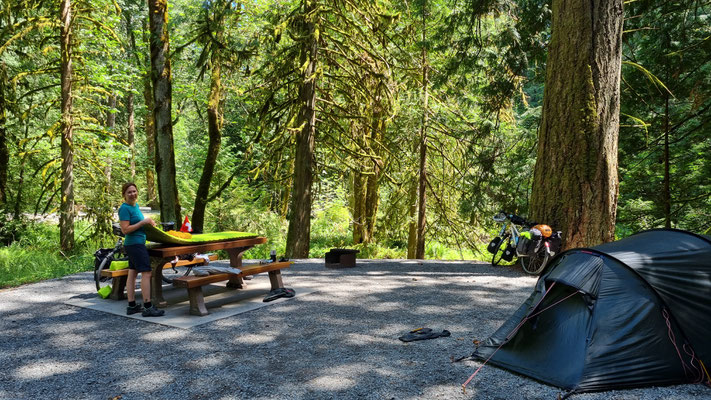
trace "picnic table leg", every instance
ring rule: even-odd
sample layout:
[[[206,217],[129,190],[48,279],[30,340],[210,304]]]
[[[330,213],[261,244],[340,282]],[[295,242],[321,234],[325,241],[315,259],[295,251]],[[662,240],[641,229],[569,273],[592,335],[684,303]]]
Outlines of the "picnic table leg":
[[[242,278],[236,275],[232,275],[230,279],[228,281],[226,285],[227,288],[232,289],[241,289],[245,287],[245,286],[244,282]]]
[[[271,286],[271,290],[273,290],[284,287],[282,280],[281,272],[280,270],[276,270],[274,271],[270,271],[268,274],[270,280]]]
[[[157,307],[163,308],[167,307],[167,301],[163,298],[162,286],[163,266],[173,258],[155,258],[151,257],[151,264],[152,273],[151,280],[151,302]]]
[[[126,299],[125,289],[127,280],[127,276],[120,276],[112,278],[112,288],[111,292],[109,296],[112,300],[116,300],[118,301]]]
[[[189,314],[193,315],[204,316],[209,314],[206,308],[202,291],[202,287],[197,287],[188,289],[189,299],[190,305]]]
[[[230,266],[236,268],[242,268],[242,254],[254,246],[248,246],[246,247],[238,247],[225,250],[228,252],[230,259]]]
[[[249,246],[247,247],[240,247],[226,250],[230,258],[230,266],[238,269],[242,267],[242,253],[254,246]],[[245,287],[244,281],[241,277],[235,276],[230,278],[226,285],[227,288],[236,289],[240,289]]]

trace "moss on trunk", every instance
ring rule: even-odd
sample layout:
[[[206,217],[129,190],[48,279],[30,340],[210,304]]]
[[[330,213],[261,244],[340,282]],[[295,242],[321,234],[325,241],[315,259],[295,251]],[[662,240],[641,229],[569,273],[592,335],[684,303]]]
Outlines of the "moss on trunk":
[[[618,190],[617,165],[617,142],[619,123],[619,91],[621,56],[622,0],[595,0],[589,3],[554,0],[552,36],[548,56],[543,111],[531,200],[532,218],[564,232],[565,248],[594,245],[614,239],[614,227]]]

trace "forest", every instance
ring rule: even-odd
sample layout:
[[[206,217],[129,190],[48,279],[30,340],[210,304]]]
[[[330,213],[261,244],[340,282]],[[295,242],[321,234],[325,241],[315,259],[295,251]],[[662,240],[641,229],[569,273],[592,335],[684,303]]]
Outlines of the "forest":
[[[200,0],[3,0],[0,16],[0,237],[3,262],[36,245],[39,252],[59,253],[68,261],[114,242],[111,230],[124,182],[137,182],[140,205],[153,208],[162,221],[181,221],[187,215],[197,231],[241,230],[268,236],[270,247],[293,258],[320,257],[331,247],[357,247],[365,258],[432,258],[485,259],[482,250],[497,228],[491,217],[500,210],[533,218],[563,232],[565,247],[590,246],[647,229],[665,227],[707,234],[711,229],[711,1],[599,0],[571,5],[559,0]],[[36,221],[50,214],[58,217],[47,227]]]

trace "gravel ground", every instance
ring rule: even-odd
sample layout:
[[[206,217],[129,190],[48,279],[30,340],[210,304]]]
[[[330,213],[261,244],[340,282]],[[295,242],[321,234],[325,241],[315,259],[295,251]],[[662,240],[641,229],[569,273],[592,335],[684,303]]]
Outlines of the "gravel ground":
[[[482,363],[475,361],[450,362],[473,351],[472,339],[485,340],[527,298],[536,280],[516,269],[472,262],[358,260],[358,268],[335,270],[324,268],[321,260],[300,260],[284,273],[284,283],[306,281],[320,288],[314,293],[186,330],[172,328],[63,304],[70,297],[89,296],[94,291],[90,273],[86,273],[0,291],[0,399],[146,399],[427,399],[555,399],[563,391],[491,366],[484,367],[463,394],[460,386]],[[700,384],[574,395],[571,399],[711,399],[711,389]],[[413,328],[449,329],[451,337],[405,343],[396,339]]]

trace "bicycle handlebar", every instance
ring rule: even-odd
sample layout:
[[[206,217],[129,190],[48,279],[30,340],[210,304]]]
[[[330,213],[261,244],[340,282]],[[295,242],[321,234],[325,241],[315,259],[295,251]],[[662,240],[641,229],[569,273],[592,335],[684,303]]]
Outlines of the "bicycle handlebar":
[[[120,224],[116,223],[112,223],[112,228],[113,232],[115,235],[123,238],[125,236],[121,229]]]
[[[500,213],[505,215],[511,222],[517,225],[520,225],[525,226],[530,228],[531,227],[538,224],[535,222],[529,221],[524,218],[517,215],[511,213],[507,213],[503,211],[500,211]]]

